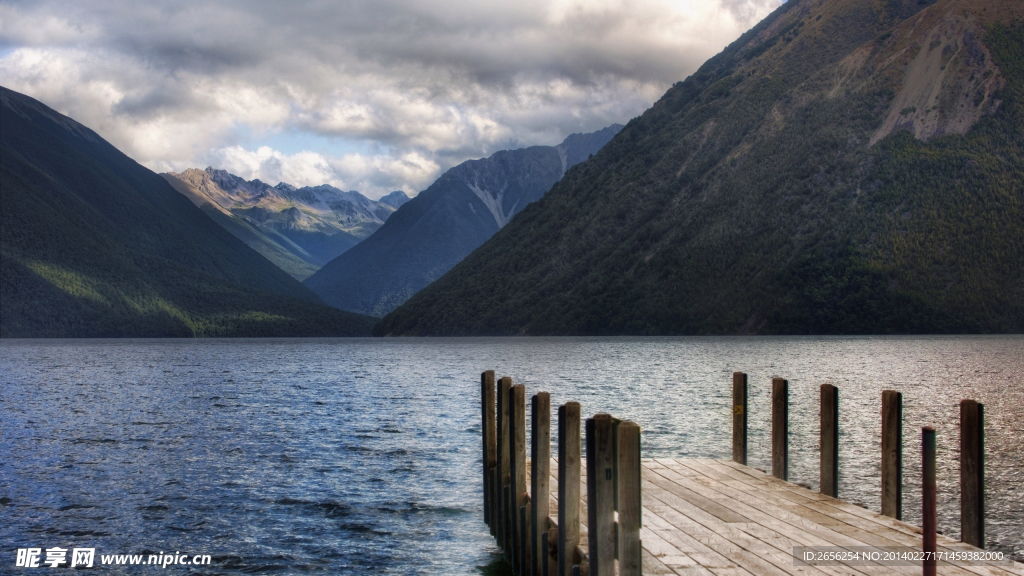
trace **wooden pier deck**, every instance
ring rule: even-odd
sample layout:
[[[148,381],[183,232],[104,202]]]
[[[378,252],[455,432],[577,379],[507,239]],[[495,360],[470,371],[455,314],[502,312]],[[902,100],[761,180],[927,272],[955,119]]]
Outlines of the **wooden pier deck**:
[[[961,537],[959,542],[937,533],[935,429],[926,425],[921,431],[923,528],[902,522],[902,396],[887,390],[882,396],[881,514],[835,498],[838,491],[838,390],[827,384],[821,386],[821,492],[788,482],[788,381],[778,377],[772,380],[772,474],[747,467],[747,376],[737,371],[733,379],[733,459],[641,459],[640,426],[602,413],[583,420],[579,402],[567,402],[557,408],[557,455],[552,447],[550,394],[542,391],[533,395],[527,420],[525,387],[487,371],[481,374],[484,520],[518,576],[616,576],[665,575],[740,576],[866,576],[877,575],[1024,576],[1024,565],[984,549],[984,406],[968,398],[960,402]]]
[[[728,460],[694,459],[646,459],[642,461],[642,563],[644,575],[728,576],[839,575],[862,576],[921,573],[920,564],[897,566],[889,562],[866,565],[794,565],[794,547],[921,547],[922,530],[920,528],[770,476],[763,472]],[[1024,576],[1024,565],[1017,563],[976,563],[958,566],[938,562],[938,573],[954,576]],[[581,484],[581,551],[586,552],[587,535],[586,482]],[[557,518],[557,461],[551,461],[550,518]],[[940,551],[981,550],[940,535],[937,542]]]

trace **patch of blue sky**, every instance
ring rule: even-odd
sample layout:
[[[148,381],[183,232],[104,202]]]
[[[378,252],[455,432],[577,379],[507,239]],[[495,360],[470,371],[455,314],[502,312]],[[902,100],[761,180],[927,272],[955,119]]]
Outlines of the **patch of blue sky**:
[[[236,132],[239,136],[241,145],[245,148],[255,150],[262,146],[267,146],[286,155],[291,155],[302,152],[315,152],[327,157],[341,157],[347,154],[378,155],[384,152],[375,143],[335,136],[326,136],[307,131],[293,130],[288,129],[273,131],[254,131],[247,125],[243,124],[236,127]]]

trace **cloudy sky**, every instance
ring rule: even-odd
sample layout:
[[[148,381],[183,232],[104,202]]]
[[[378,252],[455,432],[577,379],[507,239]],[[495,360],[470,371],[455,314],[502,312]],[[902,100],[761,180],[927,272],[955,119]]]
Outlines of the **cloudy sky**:
[[[25,93],[89,126],[141,164],[160,172],[212,165],[250,179],[306,185],[327,183],[376,197],[399,188],[411,194],[421,190],[452,165],[500,150],[538,144],[555,145],[570,133],[591,131],[638,116],[674,82],[682,79],[780,4],[782,0],[445,0],[312,0],[306,1],[192,0],[1,0],[0,5],[0,85]]]

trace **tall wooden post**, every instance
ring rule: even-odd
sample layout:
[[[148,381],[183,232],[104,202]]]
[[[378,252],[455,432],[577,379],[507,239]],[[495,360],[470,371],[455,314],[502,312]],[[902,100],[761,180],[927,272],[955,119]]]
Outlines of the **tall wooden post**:
[[[510,469],[511,485],[511,551],[513,568],[519,573],[523,573],[519,563],[521,556],[520,547],[524,544],[521,540],[520,515],[520,508],[525,504],[526,494],[525,471],[525,446],[526,442],[525,403],[525,387],[521,384],[512,386],[509,392],[509,436],[511,459]]]
[[[923,576],[935,576],[937,567],[936,553],[937,549],[937,517],[936,506],[937,498],[936,475],[936,447],[935,428],[926,426],[922,430],[922,519],[923,541]]]
[[[504,557],[508,562],[512,563],[512,524],[511,520],[512,516],[512,485],[506,484],[502,487],[503,495],[503,522],[501,530],[504,537],[502,544]]]
[[[492,369],[481,373],[482,419],[483,467],[484,519],[490,528],[493,536],[495,522],[492,522],[492,504],[491,500],[492,490],[491,483],[492,471],[497,462],[497,451],[495,411],[496,407],[495,402],[495,374]]]
[[[495,489],[496,500],[497,536],[498,544],[507,554],[509,534],[506,529],[509,519],[507,499],[504,495],[504,487],[509,485],[510,481],[509,408],[509,391],[512,386],[512,377],[502,377],[498,383],[497,404],[497,432],[496,437],[498,449],[497,482]]]
[[[533,556],[533,574],[538,576],[542,573],[547,560],[546,556],[542,554],[547,537],[549,510],[549,498],[551,447],[550,429],[551,409],[549,392],[540,392],[531,398],[531,459],[532,463],[531,478],[531,532]]]
[[[838,497],[838,441],[839,423],[838,419],[839,401],[838,389],[830,384],[823,384],[820,388],[820,492],[831,497]]]
[[[623,421],[616,427],[617,433],[618,509],[618,576],[642,576],[642,551],[640,538],[641,520],[641,474],[640,427],[633,422]]]
[[[882,394],[881,477],[882,486],[881,505],[882,514],[902,520],[902,393],[886,389]]]
[[[733,434],[732,457],[735,462],[743,465],[747,465],[747,424],[748,385],[747,374],[740,372],[733,372]]]
[[[581,408],[578,402],[568,402],[558,408],[559,441],[558,446],[558,543],[557,547],[558,563],[558,576],[571,576],[573,566],[577,563],[575,552],[580,540],[580,493],[581,471]]]
[[[615,538],[614,513],[615,497],[613,420],[609,414],[598,414],[586,420],[587,497],[589,546],[588,547],[589,569],[590,576],[614,576],[615,568]]]
[[[772,475],[783,480],[788,480],[788,381],[782,378],[772,378]]]
[[[961,540],[982,549],[985,545],[984,526],[984,424],[983,405],[973,400],[964,399],[960,404],[960,466],[961,488]]]
[[[551,567],[550,556],[550,542],[548,533],[545,534],[541,542],[541,557],[543,558],[543,562],[541,570],[539,573],[535,572],[533,576],[551,576],[551,572],[550,567]]]
[[[530,505],[526,504],[519,508],[519,543],[518,547],[519,553],[517,565],[520,567],[520,574],[525,575],[531,574],[531,562],[528,550],[530,544],[529,525]]]

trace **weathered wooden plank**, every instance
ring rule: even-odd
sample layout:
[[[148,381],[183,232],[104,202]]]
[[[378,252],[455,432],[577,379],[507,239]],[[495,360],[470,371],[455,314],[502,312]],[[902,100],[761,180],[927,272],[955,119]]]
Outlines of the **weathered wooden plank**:
[[[921,529],[867,510],[852,504],[833,499],[819,500],[806,500],[802,505],[818,511],[833,521],[841,521],[859,529],[894,542],[880,545],[921,546]],[[953,539],[939,535],[940,550],[949,551],[959,547]],[[970,573],[989,573],[990,567],[971,567]],[[789,496],[794,497],[799,493],[807,491],[793,485]],[[1006,570],[1005,566],[997,570]],[[769,497],[761,497],[766,501]]]
[[[739,512],[753,516],[767,508],[763,502],[773,498],[777,500],[785,520],[794,526],[788,528],[782,527],[781,533],[791,532],[789,538],[757,523],[729,523],[717,528],[725,532],[731,529],[740,530],[776,548],[788,558],[793,545],[840,545],[907,546],[920,547],[920,530],[895,520],[788,483],[778,481],[760,472],[726,461],[645,461],[644,472],[648,474],[654,470],[670,471],[678,466],[712,467],[717,468],[709,476],[693,473],[681,478],[694,482],[702,481],[717,489],[731,489],[735,493],[718,495],[704,493],[710,498],[733,502]],[[920,567],[871,565],[852,567],[817,567],[827,574],[919,574]],[[967,576],[979,574],[998,575],[1018,574],[1022,571],[1019,564],[1012,566],[940,566],[940,574]],[[753,492],[742,492],[710,478],[734,468],[740,470],[730,470],[741,477],[746,477]],[[808,513],[798,514],[805,506],[817,506],[827,510],[829,514],[820,514],[814,520],[826,519],[828,526],[807,519]],[[939,537],[946,546],[955,544],[951,539]],[[649,522],[650,511],[645,505],[645,522]],[[651,490],[645,490],[645,503]],[[771,524],[774,520],[757,520]],[[742,505],[750,502],[749,510]],[[952,549],[940,545],[940,550]]]
[[[716,535],[725,537],[734,543],[741,544],[745,549],[757,550],[763,553],[770,552],[781,559],[781,564],[791,564],[790,549],[773,549],[760,543],[755,542],[751,535],[744,533],[745,528],[756,525],[752,522],[740,524],[727,524],[701,510],[678,498],[673,493],[653,484],[644,486],[648,493],[649,509],[667,518],[672,518],[674,514],[683,516],[675,516],[677,526],[681,517],[685,517],[690,524],[688,530],[694,530],[705,529]]]
[[[848,532],[836,521],[844,521],[864,533],[872,534],[881,540],[868,542],[863,545],[908,546],[920,547],[922,542],[920,529],[864,509],[859,506],[838,500],[822,501],[809,500],[803,505],[822,510],[831,524],[837,524],[840,532]],[[943,574],[986,574],[997,575],[1024,574],[1024,569],[1018,563],[1012,567],[983,565],[978,565],[967,567],[943,567]],[[938,539],[940,551],[951,551],[955,549],[963,549],[963,546],[950,538],[940,535]],[[805,491],[795,486],[796,490]]]
[[[642,460],[642,569],[648,574],[750,575],[855,576],[894,575],[917,576],[921,566],[795,566],[792,559],[792,546],[921,546],[921,530],[899,521],[783,481],[729,460]],[[938,573],[953,576],[1005,576],[1024,574],[1022,566],[952,566],[939,564]],[[573,550],[586,575],[590,567],[587,546],[588,522],[579,522],[583,541]],[[559,459],[552,459],[549,472],[551,487],[558,486]],[[938,535],[938,550],[949,550],[948,546],[963,547],[949,538]],[[549,497],[550,514],[558,514],[560,489]],[[586,482],[579,479],[580,509],[585,509]],[[716,506],[722,506],[735,515],[730,523]],[[559,531],[553,517],[550,521],[554,535]]]
[[[798,486],[773,480],[770,484],[760,485],[758,492],[746,495],[750,499],[758,503],[758,509],[770,514],[780,511],[786,515],[794,515],[811,524],[796,524],[802,530],[806,530],[810,527],[825,527],[837,533],[852,536],[860,535],[867,540],[859,540],[855,545],[903,545],[901,541],[891,536],[896,535],[903,536],[912,532],[908,531],[902,534],[894,530],[890,531],[886,526],[874,524],[866,526],[858,525],[860,517],[848,515],[843,509],[834,509],[826,512],[810,507],[822,501],[815,499],[821,496]],[[722,486],[722,492],[727,497],[736,497],[740,495],[730,493],[727,487]],[[713,463],[692,463],[686,460],[685,465],[701,466],[702,465],[713,466]],[[857,512],[868,512],[858,507],[852,506]],[[835,545],[844,545],[849,542],[837,541]]]
[[[706,498],[691,490],[688,490],[684,484],[675,484],[678,488],[670,491],[676,496],[703,510],[724,522],[728,523],[737,522],[749,522],[748,518],[735,512],[733,508],[712,499]],[[669,468],[664,468],[662,472],[669,471]]]
[[[781,513],[771,505],[766,505],[763,499],[752,500],[748,498],[748,501],[756,502],[756,508],[749,509],[737,499],[737,505],[759,522],[777,529],[796,544],[812,546],[826,545],[830,546],[869,545],[898,545],[895,543],[863,542],[866,533],[859,534],[860,540],[849,538],[841,530],[836,533],[834,527],[816,525],[813,521],[809,523],[798,516],[794,516],[783,509]],[[896,573],[916,574],[916,569],[911,569],[907,567],[888,567],[888,569]],[[757,515],[762,513],[778,517],[782,520],[771,518],[767,520]],[[756,533],[747,525],[732,525],[737,526],[750,533]],[[723,493],[722,498],[736,498],[736,494]],[[810,537],[823,536],[824,541],[816,540]],[[787,522],[793,525],[787,529],[786,525],[780,522]],[[746,496],[744,493],[738,496]],[[761,495],[751,495],[756,497]]]
[[[711,483],[711,488],[701,487],[696,477],[680,478],[684,481],[694,482],[691,488],[701,492],[706,496],[732,502],[738,511],[750,517],[752,522],[739,524],[726,524],[715,529],[722,533],[731,534],[735,531],[742,531],[777,549],[777,551],[792,563],[791,553],[793,545],[816,546],[833,546],[868,545],[866,543],[833,531],[829,527],[819,525],[787,510],[766,502],[761,493],[751,494],[738,492],[718,483]],[[854,570],[845,569],[838,573],[865,573],[858,567]],[[680,461],[679,465],[697,465],[692,461]],[[838,567],[817,567],[824,571],[829,572]],[[916,572],[903,569],[903,573],[911,574]],[[672,470],[665,470],[664,474],[671,476]],[[721,489],[723,491],[716,494],[713,488]],[[772,534],[771,538],[765,538],[764,534]],[[900,573],[902,569],[896,569],[894,573]],[[773,483],[782,483],[773,479]]]
[[[792,560],[788,557],[783,561],[773,558],[778,564],[772,562],[772,558],[760,550],[751,551],[750,547],[755,547],[752,539],[745,540],[730,532],[730,538],[726,538],[717,530],[713,530],[695,521],[669,504],[652,504],[647,507],[672,525],[674,529],[670,531],[654,530],[672,544],[674,541],[691,539],[707,547],[708,552],[694,552],[690,554],[698,563],[712,570],[716,567],[741,567],[751,573],[766,576],[788,576],[792,574],[823,574],[823,572],[803,569],[812,567],[800,567],[792,566]]]
[[[742,574],[752,574],[725,556],[718,553],[713,549],[677,527],[652,511],[649,517],[650,521],[644,528],[644,541],[652,540],[652,554],[661,556],[670,555],[677,556],[682,555],[691,559],[697,564],[713,574],[725,574],[737,571]],[[657,536],[664,544],[652,537]],[[678,554],[672,552],[672,549],[679,550]]]
[[[642,538],[645,544],[645,554],[643,560],[643,571],[644,575],[665,574],[690,574],[704,576],[714,575],[711,571],[697,563],[693,558],[666,541],[654,531],[648,528],[643,528],[641,534]]]
[[[876,533],[887,534],[891,531],[897,533],[902,537],[919,538],[920,529],[889,517],[883,516],[853,504],[814,493],[792,484],[781,484],[775,487],[775,494],[790,501],[818,511],[828,516],[846,515],[847,522],[857,522],[859,527]],[[769,477],[759,471],[747,468],[731,466],[728,462],[718,461],[709,465],[717,465],[734,469],[740,477],[750,477],[751,481],[759,484]]]
[[[792,553],[794,545],[836,545],[835,542],[821,540],[808,533],[800,531],[792,532],[786,537],[769,528],[756,523],[732,524],[724,527],[711,524],[705,524],[709,529],[736,544],[757,554],[783,571],[792,571],[796,573],[842,575],[858,575],[879,573],[867,567],[820,566],[816,567],[794,567]],[[902,567],[901,569],[884,571],[887,574],[916,574],[912,568]],[[698,515],[691,515],[699,523]]]
[[[791,510],[799,511],[803,508],[812,508],[823,512],[819,518],[832,525],[832,529],[844,535],[860,536],[860,545],[883,546],[921,546],[921,529],[843,501],[823,496],[789,483],[777,482],[761,472],[723,460],[719,461],[697,461],[701,464],[732,469],[756,482],[760,479],[767,479],[779,488],[756,496],[759,503],[769,502],[780,495],[802,501],[802,505]],[[1001,565],[942,566],[943,574],[958,575],[979,574],[1004,575],[1024,573],[1024,568],[1018,562],[1011,566]],[[962,549],[962,545],[947,537],[938,535],[939,550],[946,551]],[[824,523],[814,525],[828,528]],[[688,465],[695,461],[683,460]],[[832,545],[847,545],[840,542]]]
[[[668,519],[678,528],[733,559],[731,546],[737,546],[769,563],[776,569],[788,574],[862,574],[859,572],[844,570],[837,571],[832,567],[794,566],[791,553],[793,544],[802,544],[791,539],[772,539],[765,541],[757,534],[751,533],[747,528],[758,525],[752,522],[743,524],[730,524],[724,523],[681,500],[674,500],[673,494],[653,487],[646,486],[650,508],[662,517]],[[770,569],[752,563],[748,568],[763,573]],[[829,545],[824,542],[817,542],[816,545]],[[654,503],[656,501],[664,502],[664,506]],[[729,543],[724,545],[718,538]]]

